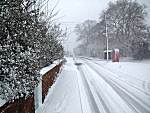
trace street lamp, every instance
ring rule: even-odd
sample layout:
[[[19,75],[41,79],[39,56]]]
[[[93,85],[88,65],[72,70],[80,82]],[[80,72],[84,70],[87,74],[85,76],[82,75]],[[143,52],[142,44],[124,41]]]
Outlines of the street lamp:
[[[108,49],[108,40],[107,27],[106,14],[105,15],[105,24],[106,36],[106,46],[107,58],[107,62],[109,58],[108,51],[109,47]]]

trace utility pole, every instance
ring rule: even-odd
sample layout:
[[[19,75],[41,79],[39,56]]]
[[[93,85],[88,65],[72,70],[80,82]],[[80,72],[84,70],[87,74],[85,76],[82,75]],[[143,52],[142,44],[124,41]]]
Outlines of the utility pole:
[[[105,15],[105,24],[106,36],[106,46],[107,58],[107,62],[109,58],[108,51],[109,47],[108,49],[108,38],[107,29],[107,25],[106,14]]]

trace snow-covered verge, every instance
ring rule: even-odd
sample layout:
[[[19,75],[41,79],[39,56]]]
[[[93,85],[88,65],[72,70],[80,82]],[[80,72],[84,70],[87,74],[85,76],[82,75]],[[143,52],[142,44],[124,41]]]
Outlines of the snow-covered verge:
[[[150,64],[150,59],[148,60],[135,61],[133,62],[141,63]]]
[[[107,62],[107,61],[101,59],[87,58],[98,64],[102,66],[110,71],[111,71],[117,74],[121,74],[123,76],[127,76],[132,78],[133,76],[133,78],[143,80],[150,81],[150,60],[133,60],[133,58],[128,58],[124,57],[126,58],[122,57],[124,58],[120,58],[120,62],[112,62],[111,60]]]
[[[132,62],[137,63],[143,63],[150,64],[150,59],[137,60],[133,59],[135,58],[129,57],[120,57],[120,62],[130,62],[134,63]]]
[[[119,63],[117,62],[113,63],[115,62],[111,62],[103,64],[103,68],[104,67],[115,73],[120,73],[125,76],[133,77],[138,79],[150,81],[150,63],[146,62],[141,62],[141,60],[138,64],[138,60],[137,62],[119,62]]]

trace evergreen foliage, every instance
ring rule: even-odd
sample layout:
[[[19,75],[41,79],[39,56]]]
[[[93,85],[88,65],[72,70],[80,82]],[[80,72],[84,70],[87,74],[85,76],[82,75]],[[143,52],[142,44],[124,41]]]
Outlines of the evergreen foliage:
[[[43,21],[39,21],[40,16],[39,9],[32,8],[35,3],[35,2],[31,0],[1,0],[0,3],[0,59],[0,98],[2,98],[9,101],[10,100],[21,97],[26,97],[33,93],[35,87],[38,83],[39,75],[39,70],[47,64],[50,64],[55,60],[63,58],[63,48],[59,40],[59,36],[58,34],[58,30],[61,35],[63,31],[52,28],[56,30],[51,35],[51,29],[49,29],[53,27],[47,27],[47,23]],[[50,36],[48,34],[49,32]]]

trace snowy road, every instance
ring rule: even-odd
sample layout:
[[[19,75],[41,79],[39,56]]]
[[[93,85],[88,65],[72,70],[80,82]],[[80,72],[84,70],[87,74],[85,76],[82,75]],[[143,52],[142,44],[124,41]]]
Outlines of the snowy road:
[[[133,80],[135,81],[130,82],[130,77],[123,77],[122,75],[123,73],[120,74],[120,73],[117,74],[112,72],[107,69],[106,69],[100,64],[92,60],[89,60],[83,59],[79,61],[83,63],[83,65],[79,67],[79,71],[81,72],[82,78],[85,83],[84,85],[85,85],[87,92],[89,100],[89,103],[92,103],[90,107],[91,107],[93,113],[150,113],[150,92],[147,91],[142,88],[144,87],[139,87],[139,81]]]
[[[130,76],[130,73],[118,71],[113,69],[112,70],[108,68],[105,67],[106,62],[102,61],[93,60],[84,58],[79,58],[74,61],[82,64],[83,65],[79,65],[75,66],[73,60],[69,58],[67,63],[64,67],[60,76],[53,88],[51,89],[46,101],[45,102],[43,106],[43,113],[150,113],[150,94],[149,79],[138,78],[137,76]],[[119,65],[117,64],[112,64],[115,65]]]

